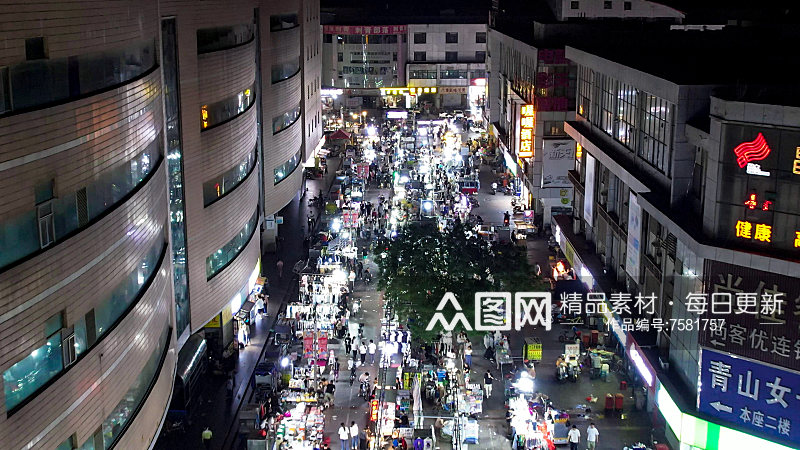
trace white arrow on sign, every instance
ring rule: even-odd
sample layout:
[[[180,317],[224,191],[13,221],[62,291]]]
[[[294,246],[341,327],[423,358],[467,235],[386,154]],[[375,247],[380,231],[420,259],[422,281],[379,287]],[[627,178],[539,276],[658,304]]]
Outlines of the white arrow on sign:
[[[710,343],[711,343],[715,346],[724,347],[725,345],[725,343],[720,342],[716,340],[711,340]]]
[[[710,404],[715,410],[719,411],[723,411],[729,413],[733,412],[732,411],[732,407],[724,404],[719,401],[718,401],[710,403]]]

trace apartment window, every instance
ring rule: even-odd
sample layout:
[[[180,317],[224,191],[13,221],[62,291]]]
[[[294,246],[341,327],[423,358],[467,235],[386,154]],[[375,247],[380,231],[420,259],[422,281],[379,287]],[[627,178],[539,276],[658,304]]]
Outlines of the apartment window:
[[[625,1],[623,4],[625,12],[626,11],[630,11],[632,8],[632,2],[628,1]]]
[[[26,58],[29,61],[34,60],[47,59],[47,53],[46,42],[44,37],[36,37],[32,38],[27,38],[25,42]]]
[[[604,9],[608,10],[611,9],[612,9],[612,1],[604,1]]]
[[[300,68],[300,59],[298,58],[294,60],[278,64],[274,64],[271,69],[271,79],[273,84],[274,84],[292,77],[299,72]]]
[[[425,44],[427,36],[426,33],[414,33],[414,44]]]
[[[445,52],[445,61],[450,62],[456,62],[458,59],[458,52]]]
[[[631,149],[635,149],[635,132],[637,125],[637,101],[638,91],[631,85],[620,83],[617,98],[618,102],[617,111],[617,116],[618,123],[616,135],[614,136],[617,140]]]
[[[392,61],[397,61],[397,52],[393,52],[392,55]]]
[[[478,43],[486,43],[487,39],[487,35],[486,32],[476,32],[475,42]]]
[[[589,118],[592,79],[593,75],[592,71],[588,68],[580,65],[578,73],[578,94],[577,99],[578,103],[577,108],[577,113],[585,118]]]
[[[704,173],[705,151],[703,148],[695,146],[695,158],[692,182],[690,192],[695,199],[702,200],[703,190]]]
[[[283,164],[279,166],[274,169],[274,185],[278,184],[292,174],[299,164],[301,157],[301,153],[302,149],[300,149],[295,155]]]
[[[563,129],[563,121],[544,121],[544,136],[565,136],[566,134]]]
[[[475,59],[478,61],[485,61],[486,56],[486,52],[484,51],[476,51],[475,54]]]
[[[643,119],[641,125],[641,133],[642,139],[639,145],[639,155],[648,162],[662,172],[667,173],[669,166],[669,157],[668,153],[671,135],[671,106],[667,101],[652,95],[644,94],[643,109]]]
[[[337,57],[337,61],[339,62],[343,62],[343,52],[338,52]]]
[[[445,39],[445,43],[451,44],[458,43],[458,33],[456,32],[446,32]]]
[[[595,102],[595,116],[593,121],[610,136],[614,136],[614,122],[615,116],[614,111],[616,88],[616,80],[604,74],[596,73],[597,102]]]
[[[324,34],[323,37],[323,43],[327,43],[329,44],[333,42],[332,37],[334,36],[331,34]]]
[[[442,70],[440,73],[440,79],[467,79],[467,70]]]
[[[52,201],[47,201],[37,207],[39,230],[39,235],[40,247],[43,248],[50,246],[55,241],[54,220],[53,208]]]
[[[570,6],[571,9],[576,10],[580,8],[579,3],[579,1],[571,1]]]
[[[256,159],[256,150],[254,149],[246,158],[237,165],[231,168],[225,172],[203,183],[203,189],[204,207],[208,207],[216,201],[239,186],[248,176],[251,172],[255,165]]]
[[[414,60],[417,61],[426,61],[426,52],[422,51],[415,51],[414,54]]]

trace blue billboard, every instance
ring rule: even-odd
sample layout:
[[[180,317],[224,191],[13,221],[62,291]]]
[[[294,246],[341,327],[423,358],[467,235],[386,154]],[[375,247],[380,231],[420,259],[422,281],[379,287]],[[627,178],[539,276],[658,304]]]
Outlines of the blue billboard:
[[[781,441],[788,441],[800,447],[800,373],[757,362],[741,357],[703,348],[701,356],[701,385],[699,389],[699,410],[706,414],[737,425],[742,429],[758,431],[768,436],[772,436]]]

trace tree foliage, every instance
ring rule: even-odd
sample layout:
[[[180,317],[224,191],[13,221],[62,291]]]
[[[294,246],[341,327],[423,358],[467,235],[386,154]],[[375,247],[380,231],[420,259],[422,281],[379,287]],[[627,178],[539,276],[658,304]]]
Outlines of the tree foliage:
[[[425,330],[444,294],[449,291],[455,294],[470,324],[474,324],[474,296],[476,292],[492,291],[499,292],[540,291],[545,287],[542,279],[534,275],[527,260],[526,252],[511,245],[490,244],[458,223],[452,230],[439,231],[434,222],[408,225],[400,237],[379,248],[376,257],[379,267],[379,288],[385,291],[385,297],[402,322],[406,321],[414,339],[430,342],[434,340],[440,329]],[[444,313],[449,321],[455,311],[449,304]]]

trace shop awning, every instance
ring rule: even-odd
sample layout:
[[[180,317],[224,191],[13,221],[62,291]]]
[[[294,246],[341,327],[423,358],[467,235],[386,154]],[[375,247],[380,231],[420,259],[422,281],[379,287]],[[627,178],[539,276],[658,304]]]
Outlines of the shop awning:
[[[332,133],[329,137],[328,135],[328,139],[333,140],[340,140],[345,139],[349,140],[350,138],[350,134],[341,129],[340,129]]]
[[[237,311],[236,317],[242,319],[248,317],[253,308],[254,308],[255,304],[253,301],[247,300],[242,306],[238,312]]]
[[[204,360],[207,348],[207,344],[205,339],[202,334],[194,334],[188,339],[179,353],[177,365],[177,374],[181,379],[185,383]]]

